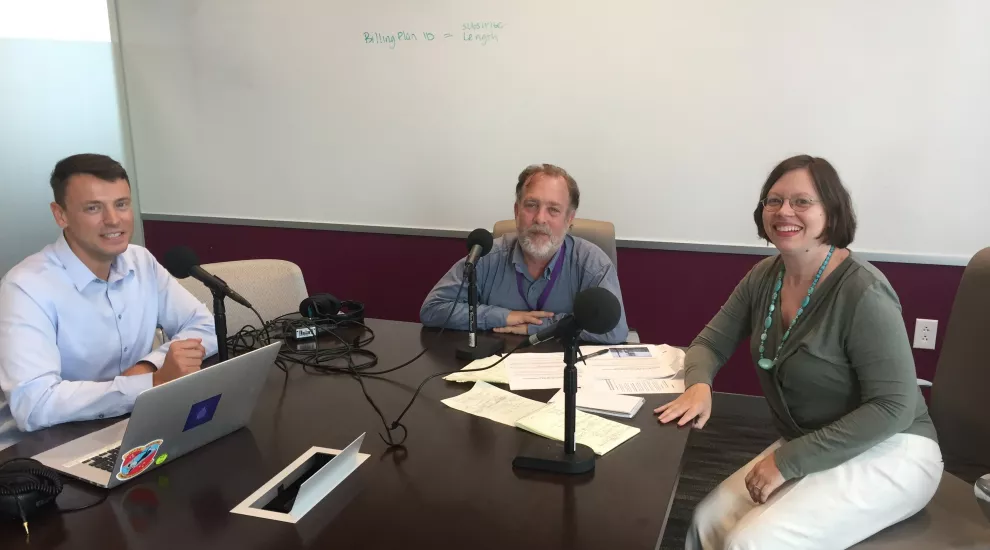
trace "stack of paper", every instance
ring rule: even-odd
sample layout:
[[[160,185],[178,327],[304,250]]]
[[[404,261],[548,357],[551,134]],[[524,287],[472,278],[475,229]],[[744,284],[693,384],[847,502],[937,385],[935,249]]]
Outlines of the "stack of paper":
[[[684,351],[667,345],[638,344],[618,346],[582,346],[581,351],[584,357],[603,352],[578,363],[579,386],[601,392],[620,394],[664,393],[679,393],[684,391],[683,375]],[[513,354],[493,368],[473,373],[468,371],[490,366],[501,357],[495,356],[474,361],[458,373],[449,375],[444,379],[456,382],[469,382],[484,381],[509,385],[511,390],[560,389],[563,384],[563,352],[553,353],[525,353]]]
[[[471,390],[455,397],[443,400],[444,404],[463,412],[493,420],[511,426],[515,426],[548,438],[562,441],[564,433],[564,407],[563,400],[549,405],[519,396],[512,393],[495,387],[485,382],[476,382]],[[589,446],[597,455],[603,455],[639,433],[640,429],[577,411],[575,428],[576,442]]]
[[[603,392],[582,388],[576,393],[576,408],[585,412],[628,418],[633,418],[645,402],[644,398],[635,396],[618,394],[610,392]],[[549,403],[564,402],[565,397],[562,389],[550,399]]]

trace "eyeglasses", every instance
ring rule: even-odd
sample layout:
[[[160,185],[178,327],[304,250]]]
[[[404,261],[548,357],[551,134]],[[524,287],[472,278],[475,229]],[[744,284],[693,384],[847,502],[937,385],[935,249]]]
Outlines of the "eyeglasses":
[[[789,203],[792,210],[796,212],[803,212],[807,210],[813,205],[822,202],[818,200],[805,197],[795,197],[786,199],[781,197],[768,197],[760,201],[767,212],[775,212],[781,209],[785,201]]]

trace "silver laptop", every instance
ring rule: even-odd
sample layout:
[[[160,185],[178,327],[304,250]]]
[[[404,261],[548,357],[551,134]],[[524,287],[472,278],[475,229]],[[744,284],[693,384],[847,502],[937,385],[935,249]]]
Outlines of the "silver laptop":
[[[243,427],[249,420],[282,343],[277,342],[142,392],[136,399],[130,418],[32,457],[45,465],[72,477],[106,488],[117,486]]]

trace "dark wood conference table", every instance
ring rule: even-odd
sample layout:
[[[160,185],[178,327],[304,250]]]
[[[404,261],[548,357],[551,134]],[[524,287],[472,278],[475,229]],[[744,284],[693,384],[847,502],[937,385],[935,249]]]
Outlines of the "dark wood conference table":
[[[641,428],[641,433],[597,460],[595,472],[576,477],[513,470],[511,460],[539,436],[446,407],[440,400],[466,392],[471,386],[437,379],[429,382],[402,422],[410,429],[404,449],[389,451],[379,435],[383,425],[353,378],[337,375],[312,375],[293,365],[287,377],[274,366],[249,426],[111,490],[104,503],[75,513],[42,515],[31,520],[29,546],[18,522],[0,522],[0,548],[149,548],[228,548],[247,549],[344,548],[348,549],[427,548],[645,549],[658,547],[676,488],[689,429],[658,424],[651,409],[677,396],[652,395],[633,420],[616,419]],[[361,451],[372,456],[299,525],[232,514],[230,510],[313,445],[341,449],[366,431]],[[367,379],[366,387],[390,421],[398,415],[422,379],[429,374],[464,367],[454,356],[454,347],[466,337],[463,333],[438,334],[413,323],[367,320],[376,337],[368,347],[380,356],[378,370],[404,362],[428,344],[432,348],[414,364],[388,375],[386,380]],[[0,459],[32,455],[116,421],[109,419],[63,425],[28,435],[24,441],[0,453]],[[81,506],[100,496],[101,490],[70,481],[58,501],[62,507]],[[517,392],[546,402],[555,390]]]

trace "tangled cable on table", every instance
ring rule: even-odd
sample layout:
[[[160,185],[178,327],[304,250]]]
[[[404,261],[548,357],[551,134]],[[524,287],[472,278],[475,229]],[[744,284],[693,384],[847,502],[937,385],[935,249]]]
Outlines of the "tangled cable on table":
[[[265,322],[259,312],[252,308],[261,326],[246,325],[226,340],[232,358],[272,343],[272,334],[277,338],[295,334],[300,330],[314,333],[312,340],[307,339],[306,346],[313,349],[300,349],[299,344],[295,347],[282,346],[274,364],[284,372],[287,383],[290,369],[293,365],[300,365],[306,373],[314,375],[347,375],[357,381],[365,398],[379,417],[385,430],[385,434],[378,434],[390,448],[402,446],[409,433],[407,427],[401,421],[429,380],[458,371],[436,373],[427,377],[418,387],[409,402],[394,422],[389,423],[365,386],[365,378],[384,379],[384,375],[406,367],[420,358],[439,340],[445,329],[441,327],[431,343],[410,359],[396,366],[377,371],[368,370],[378,365],[379,359],[375,353],[364,348],[375,339],[374,330],[363,323],[355,321],[345,321],[335,322],[301,317],[298,312],[287,313]],[[446,326],[453,314],[464,287],[462,280],[442,327]],[[489,367],[474,370],[486,370],[495,366],[511,352]],[[402,429],[401,438],[393,437],[393,432]],[[326,337],[321,343],[321,335],[332,338],[331,344],[327,345]],[[358,329],[355,336],[349,339],[352,329]]]

